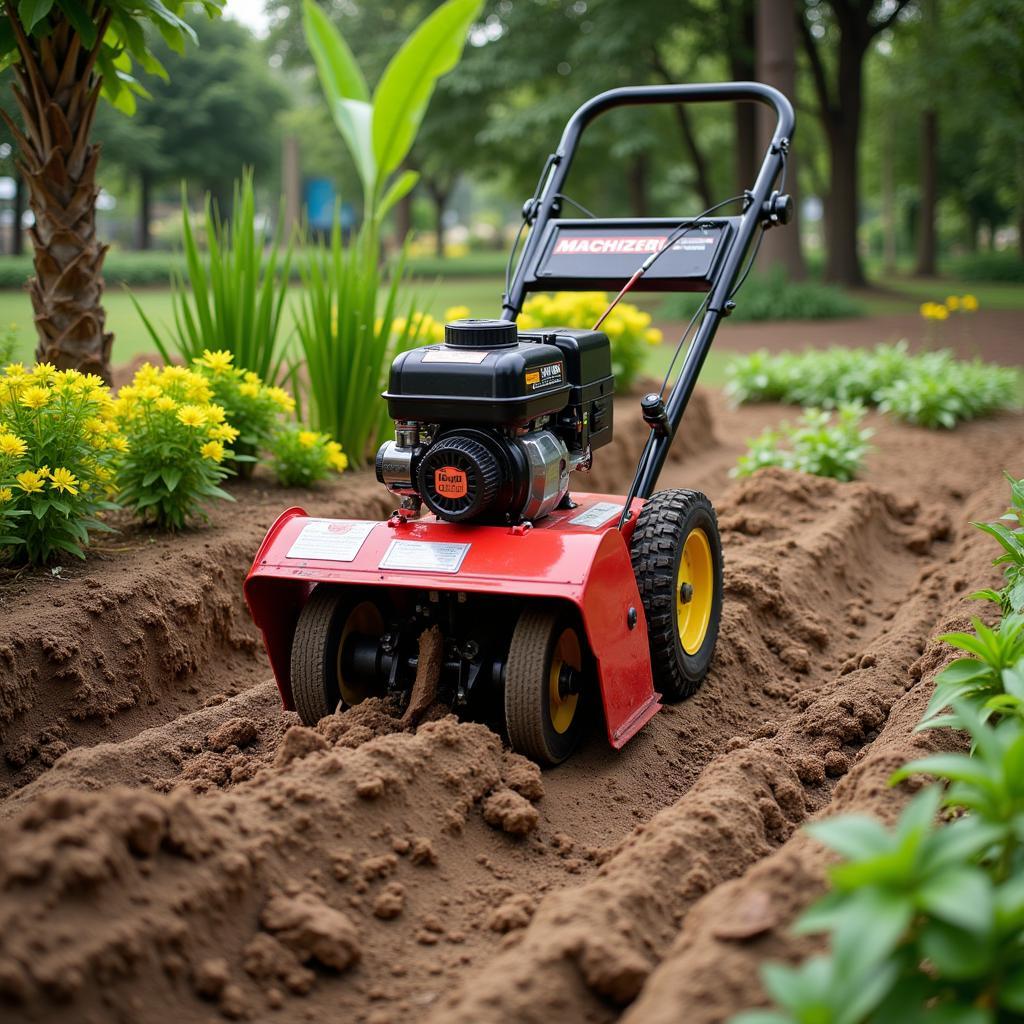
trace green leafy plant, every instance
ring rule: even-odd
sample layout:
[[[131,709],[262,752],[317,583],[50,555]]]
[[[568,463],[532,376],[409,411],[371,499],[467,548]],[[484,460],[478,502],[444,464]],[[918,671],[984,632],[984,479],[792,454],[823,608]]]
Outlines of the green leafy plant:
[[[111,501],[113,466],[127,445],[113,421],[111,393],[97,376],[87,376],[73,370],[59,372],[46,363],[27,371],[19,364],[11,364],[0,377],[0,552],[6,559],[40,565],[64,553],[83,559],[91,531],[110,531],[99,515],[116,507]]]
[[[1001,518],[1002,522],[990,523],[973,523],[972,525],[994,537],[1003,548],[1003,554],[996,559],[993,564],[1003,566],[1005,585],[1000,591],[984,590],[973,596],[992,600],[999,604],[1004,615],[1024,612],[1024,480],[1016,479],[1006,472],[1011,488],[1011,505]],[[1003,525],[1003,521],[1008,522],[1010,526]]]
[[[282,414],[291,414],[296,406],[292,396],[282,388],[268,385],[255,373],[235,366],[232,353],[226,350],[213,352],[206,350],[203,355],[193,361],[192,368],[209,382],[212,393],[212,401],[224,410],[227,422],[238,436],[223,439],[226,446],[233,452],[239,475],[245,477],[250,476],[261,451],[269,446]]]
[[[737,403],[773,401],[830,408],[852,400],[879,407],[897,418],[926,427],[953,427],[958,422],[1016,406],[1022,377],[1017,369],[975,362],[957,361],[946,351],[911,355],[904,341],[894,345],[880,345],[871,350],[838,348],[772,354],[764,350],[734,359],[726,366],[726,391]]]
[[[204,207],[203,230],[208,251],[204,254],[191,224],[186,195],[183,187],[182,217],[185,276],[174,273],[174,328],[163,331],[156,327],[133,295],[132,301],[161,356],[169,362],[176,353],[189,363],[202,356],[204,350],[230,350],[238,367],[257,373],[264,381],[278,379],[285,353],[278,343],[292,257],[291,242],[282,248],[280,225],[272,236],[257,227],[253,175],[247,171],[235,187],[230,220],[225,222],[207,194]]]
[[[331,439],[328,435],[306,429],[301,425],[290,425],[277,430],[270,442],[271,466],[280,484],[285,487],[312,486],[329,476],[331,472],[341,473],[347,468],[348,460],[339,443]]]
[[[192,518],[209,519],[203,505],[214,499],[235,500],[218,486],[231,471],[223,462],[233,457],[226,445],[234,441],[238,432],[225,420],[224,408],[212,402],[212,387],[203,376],[180,366],[154,367],[148,363],[138,370],[131,384],[121,388],[113,407],[116,419],[128,442],[128,451],[118,466],[117,477],[121,502],[141,518],[167,530],[183,529]]]
[[[470,26],[480,7],[480,0],[447,0],[422,22],[388,63],[372,97],[362,72],[341,34],[313,0],[304,0],[304,27],[324,95],[341,135],[352,156],[363,187],[363,221],[357,237],[346,249],[337,216],[330,240],[306,249],[299,267],[304,286],[296,311],[296,328],[305,366],[294,370],[294,380],[309,382],[309,420],[317,431],[330,434],[343,445],[354,465],[361,466],[386,429],[386,412],[378,398],[392,355],[419,340],[423,320],[409,313],[399,330],[395,321],[404,268],[404,253],[388,271],[389,285],[382,299],[378,293],[382,275],[379,227],[390,208],[413,188],[419,178],[414,171],[400,169],[412,146],[438,79],[458,64]]]
[[[8,364],[12,358],[17,344],[17,325],[13,323],[0,330],[0,364]]]
[[[739,459],[736,467],[731,471],[733,476],[747,476],[764,467],[775,466],[848,482],[856,476],[870,447],[868,443],[873,431],[860,425],[866,412],[862,405],[847,402],[835,414],[815,408],[806,409],[795,425],[785,423],[778,429],[768,428],[749,442],[749,451]]]
[[[864,306],[836,287],[812,280],[794,282],[787,279],[783,268],[777,267],[767,272],[750,274],[736,297],[736,306],[731,315],[732,319],[742,321],[814,320],[858,317],[864,315]],[[662,319],[689,320],[697,310],[701,298],[690,295],[680,294],[667,297],[661,304],[660,315]]]
[[[1024,1008],[1024,889],[1019,871],[1024,864],[1019,832],[1024,813],[1024,722],[1014,718],[989,726],[969,704],[955,704],[956,720],[972,737],[974,755],[938,754],[910,763],[893,775],[894,784],[913,775],[930,774],[950,784],[947,789],[932,785],[913,798],[892,830],[868,816],[849,815],[810,825],[807,830],[844,859],[830,871],[832,890],[799,919],[797,931],[830,934],[831,952],[794,969],[776,965],[764,968],[763,979],[779,1009],[741,1014],[731,1024],[908,1024],[918,1021],[994,1024],[1016,1020]],[[958,816],[950,824],[937,821],[940,805]]]

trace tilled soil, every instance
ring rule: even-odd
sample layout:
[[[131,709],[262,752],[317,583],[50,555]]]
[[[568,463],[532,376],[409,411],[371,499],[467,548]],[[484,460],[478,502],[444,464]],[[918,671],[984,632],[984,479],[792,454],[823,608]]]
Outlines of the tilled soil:
[[[1024,444],[1024,416],[1005,416],[936,434],[877,420],[876,448],[864,481],[846,485],[773,470],[733,483],[727,473],[746,437],[793,411],[771,406],[732,410],[713,394],[692,406],[662,485],[704,488],[718,506],[726,554],[726,597],[716,663],[698,695],[661,713],[620,753],[609,750],[599,727],[570,763],[542,775],[486,728],[434,712],[415,730],[402,727],[396,710],[374,700],[307,730],[284,712],[241,598],[240,583],[261,536],[279,509],[298,503],[318,514],[379,517],[391,503],[374,481],[355,473],[325,491],[293,495],[256,482],[236,486],[237,506],[215,509],[211,528],[167,540],[129,526],[88,566],[0,581],[0,739],[4,755],[0,809],[0,1004],[5,1020],[147,1020],[544,1021],[717,1022],[761,999],[756,965],[809,952],[814,940],[789,936],[786,925],[821,889],[826,856],[798,827],[814,814],[857,808],[892,818],[911,790],[885,786],[890,771],[913,755],[957,739],[943,732],[912,733],[947,652],[931,638],[978,612],[965,595],[995,579],[989,546],[966,522],[998,515],[1006,499],[1000,471]],[[600,458],[593,489],[622,488],[643,438],[632,400],[617,407],[619,441]]]

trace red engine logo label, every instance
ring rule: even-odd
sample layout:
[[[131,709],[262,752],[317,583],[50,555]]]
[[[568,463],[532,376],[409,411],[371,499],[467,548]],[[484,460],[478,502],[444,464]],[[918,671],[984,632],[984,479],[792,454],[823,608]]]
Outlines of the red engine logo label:
[[[465,497],[468,492],[468,480],[467,475],[464,471],[452,466],[443,466],[434,471],[434,487],[437,494],[442,497],[455,499]]]
[[[625,236],[603,237],[563,236],[558,239],[554,249],[554,255],[602,255],[625,254],[648,254],[658,252],[669,236]]]

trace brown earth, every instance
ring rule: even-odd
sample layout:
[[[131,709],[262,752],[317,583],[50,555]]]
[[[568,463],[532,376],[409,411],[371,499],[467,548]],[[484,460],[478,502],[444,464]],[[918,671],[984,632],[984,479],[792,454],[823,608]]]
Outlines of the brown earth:
[[[354,473],[318,493],[283,492],[259,480],[233,488],[239,503],[214,509],[211,528],[166,538],[129,526],[85,565],[0,579],[0,771],[0,1012],[10,1021],[340,1020],[373,1022],[538,1021],[718,1022],[761,999],[756,967],[767,958],[792,958],[814,947],[787,934],[787,924],[821,888],[826,855],[798,829],[813,814],[858,808],[891,819],[911,790],[885,787],[890,771],[913,754],[957,739],[943,732],[912,733],[946,651],[931,638],[977,611],[965,595],[994,579],[990,546],[966,521],[996,516],[1006,501],[1000,471],[1024,446],[1024,416],[1008,415],[937,434],[874,419],[876,447],[863,482],[845,485],[773,470],[733,483],[727,474],[746,437],[793,411],[764,406],[733,410],[711,393],[692,406],[662,485],[704,488],[719,508],[727,561],[725,609],[715,665],[698,695],[661,713],[620,753],[611,752],[597,727],[575,758],[543,776],[484,726],[433,713],[417,729],[400,722],[400,710],[373,700],[307,730],[282,711],[239,586],[260,538],[278,511],[292,503],[321,514],[379,517],[392,503],[368,476]],[[594,489],[624,485],[643,438],[633,399],[619,402],[616,450],[600,452]]]

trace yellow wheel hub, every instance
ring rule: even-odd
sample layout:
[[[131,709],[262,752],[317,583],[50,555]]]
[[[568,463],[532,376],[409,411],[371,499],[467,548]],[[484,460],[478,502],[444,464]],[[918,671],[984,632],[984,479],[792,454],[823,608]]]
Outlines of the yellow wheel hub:
[[[680,561],[676,582],[676,598],[677,624],[680,640],[685,652],[692,655],[700,650],[707,633],[714,595],[714,575],[710,543],[704,530],[696,527],[687,536]]]
[[[549,713],[552,726],[557,733],[564,734],[573,722],[579,698],[579,694],[567,694],[561,697],[559,683],[562,670],[567,667],[579,673],[583,667],[579,640],[574,630],[566,627],[562,632],[554,648],[549,673]]]
[[[342,670],[342,656],[346,642],[351,634],[360,634],[372,637],[380,637],[384,631],[384,623],[379,609],[373,601],[364,601],[354,607],[350,613],[343,628],[337,650],[337,675],[340,695],[345,705],[352,706],[360,702],[369,695],[365,690],[347,684]]]

